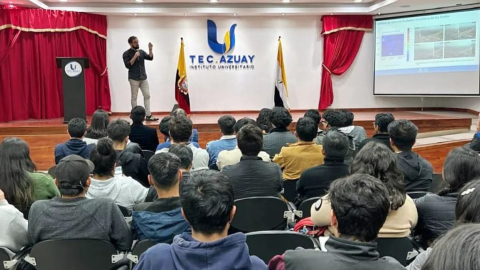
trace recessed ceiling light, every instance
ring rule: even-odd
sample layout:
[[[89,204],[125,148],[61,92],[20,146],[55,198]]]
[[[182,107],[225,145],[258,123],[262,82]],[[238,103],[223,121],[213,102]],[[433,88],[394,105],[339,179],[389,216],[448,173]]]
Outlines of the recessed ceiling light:
[[[144,2],[144,0],[133,0],[138,3]]]
[[[282,16],[285,16],[287,14],[283,13],[282,12]]]
[[[364,0],[354,0],[355,3],[359,3],[363,1]]]
[[[234,12],[233,16],[237,16],[236,12],[235,14]]]
[[[134,16],[137,16],[139,14],[134,14]]]
[[[187,16],[186,12],[185,14],[184,12],[183,16]]]
[[[59,0],[59,2],[67,2],[69,0]]]
[[[220,1],[217,0],[210,0],[210,3],[216,3]]]
[[[291,2],[291,0],[282,0],[283,3],[287,3]]]

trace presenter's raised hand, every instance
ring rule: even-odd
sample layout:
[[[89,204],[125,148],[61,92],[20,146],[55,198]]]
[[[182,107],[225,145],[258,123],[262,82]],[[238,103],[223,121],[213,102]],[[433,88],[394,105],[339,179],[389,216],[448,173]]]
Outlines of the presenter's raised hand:
[[[150,41],[148,45],[149,50],[152,50],[153,46],[153,45]]]

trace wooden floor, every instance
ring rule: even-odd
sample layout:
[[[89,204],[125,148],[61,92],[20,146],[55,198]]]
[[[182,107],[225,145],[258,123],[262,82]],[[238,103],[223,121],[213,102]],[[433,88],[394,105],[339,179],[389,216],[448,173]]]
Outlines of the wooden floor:
[[[17,121],[6,123],[0,123],[0,140],[9,137],[15,136],[23,139],[30,145],[31,155],[39,170],[46,170],[54,165],[54,159],[53,150],[56,144],[61,143],[69,139],[67,132],[67,126],[61,122],[64,119],[51,119],[49,120],[35,120]],[[394,111],[393,113],[396,119],[408,119],[414,122],[422,133],[427,132],[462,129],[466,130],[470,129],[472,118],[477,116],[459,112],[431,111],[424,112],[412,111]],[[202,113],[190,115],[195,127],[199,132],[200,146],[205,147],[207,142],[218,139],[221,135],[217,123],[218,118],[227,113],[216,113],[204,114]],[[439,144],[437,148],[435,145],[422,146],[415,149],[435,166],[435,172],[441,172],[444,158],[449,151],[455,147],[465,144],[468,141],[455,141]],[[366,130],[369,137],[373,135],[373,124],[375,116],[379,111],[366,112],[355,112],[355,125],[363,126]],[[256,119],[258,113],[248,112],[234,112],[228,113],[238,119],[245,117]],[[304,112],[298,111],[294,111],[292,114],[294,122],[289,129],[294,130],[295,124],[297,119],[303,116]],[[111,115],[111,119],[120,118],[128,120],[128,114],[115,114]],[[158,129],[159,122],[147,122],[147,125],[154,127]],[[156,114],[160,119],[167,115]],[[160,139],[164,137],[159,135]]]

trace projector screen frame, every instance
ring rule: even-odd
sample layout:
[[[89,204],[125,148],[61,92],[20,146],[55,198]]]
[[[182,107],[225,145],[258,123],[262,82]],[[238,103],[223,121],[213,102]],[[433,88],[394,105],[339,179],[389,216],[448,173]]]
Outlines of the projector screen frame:
[[[375,94],[375,82],[376,74],[375,76],[377,44],[376,39],[376,22],[394,19],[399,19],[415,17],[426,16],[441,14],[457,12],[463,12],[476,10],[480,12],[480,6],[475,5],[474,7],[465,8],[453,7],[451,9],[447,9],[435,10],[430,12],[420,11],[417,13],[409,13],[404,15],[396,14],[390,16],[386,16],[374,17],[373,30],[374,55],[373,64],[373,95],[381,97],[420,97],[418,98],[425,97],[480,97],[480,79],[479,82],[478,89],[478,93],[474,94],[416,94],[412,93],[400,94],[397,93],[393,94]],[[479,78],[480,76],[480,67],[479,69]]]

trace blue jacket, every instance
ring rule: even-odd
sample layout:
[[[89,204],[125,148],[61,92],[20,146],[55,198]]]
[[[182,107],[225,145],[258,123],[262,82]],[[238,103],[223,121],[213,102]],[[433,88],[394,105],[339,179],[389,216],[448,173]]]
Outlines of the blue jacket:
[[[86,159],[88,159],[90,156],[91,151],[95,148],[95,144],[93,144],[87,145],[87,143],[79,139],[70,139],[70,140],[66,142],[61,144],[57,144],[54,151],[55,157],[55,163],[58,164],[60,160],[67,156],[71,155],[73,154],[78,155]]]
[[[207,144],[206,149],[210,157],[209,163],[209,167],[217,163],[217,159],[220,152],[224,150],[232,150],[236,148],[237,144],[237,140],[235,135],[228,135],[226,136],[222,136],[220,140],[212,141],[208,143]]]
[[[256,256],[250,256],[245,235],[241,233],[234,234],[213,242],[197,242],[189,233],[184,233],[175,237],[172,245],[164,244],[158,244],[148,250],[140,257],[140,260],[134,270],[157,270],[161,269],[176,270],[191,270],[195,269],[210,270],[267,270],[266,264]]]
[[[177,235],[190,230],[189,224],[185,220],[181,214],[181,208],[177,208],[169,211],[157,213],[146,211],[133,211],[132,216],[132,231],[135,239],[142,240],[148,239],[158,243],[171,243],[174,237]]]

